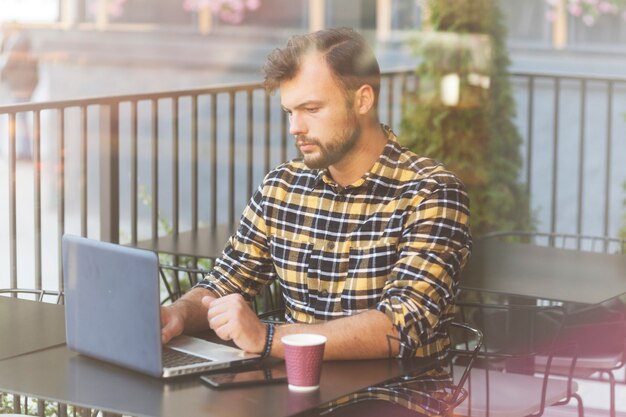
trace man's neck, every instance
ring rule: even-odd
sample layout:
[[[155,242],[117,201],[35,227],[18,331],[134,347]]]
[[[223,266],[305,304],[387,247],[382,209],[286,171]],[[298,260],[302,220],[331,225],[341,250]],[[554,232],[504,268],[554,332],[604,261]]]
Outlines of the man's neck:
[[[338,163],[333,165],[328,168],[329,173],[335,182],[340,186],[345,187],[355,182],[371,169],[382,153],[387,143],[387,137],[380,124],[378,122],[371,123],[363,127],[359,140],[352,152]]]

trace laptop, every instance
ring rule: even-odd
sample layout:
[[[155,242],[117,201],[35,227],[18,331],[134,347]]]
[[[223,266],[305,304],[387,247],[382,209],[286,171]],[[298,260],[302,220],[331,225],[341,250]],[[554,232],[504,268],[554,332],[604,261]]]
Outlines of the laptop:
[[[247,353],[236,348],[184,335],[177,337],[163,347],[161,342],[159,272],[158,256],[153,252],[66,234],[62,239],[65,297],[66,344],[71,350],[127,368],[157,377],[165,378],[245,365],[259,361],[260,355]]]

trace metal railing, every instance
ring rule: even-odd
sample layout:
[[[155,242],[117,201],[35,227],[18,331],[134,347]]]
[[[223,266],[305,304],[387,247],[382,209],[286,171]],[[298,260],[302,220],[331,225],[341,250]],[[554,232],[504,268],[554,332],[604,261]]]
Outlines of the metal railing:
[[[565,75],[538,73],[512,73],[511,77],[516,87],[518,111],[521,115],[517,123],[524,138],[525,181],[531,196],[531,206],[540,212],[540,229],[550,233],[590,234],[616,237],[624,211],[622,185],[626,179],[626,171],[623,162],[626,157],[626,78]],[[542,168],[536,161],[541,154],[545,160]],[[564,211],[571,215],[562,216]]]
[[[0,287],[63,290],[60,240],[65,232],[134,245],[141,241],[179,232],[234,225],[253,191],[269,168],[296,155],[288,134],[287,120],[277,97],[268,95],[259,83],[209,88],[5,106],[0,107],[0,151],[7,150],[0,158]],[[516,122],[523,139],[524,168],[521,180],[526,182],[538,220],[538,231],[614,236],[623,213],[621,187],[626,177],[626,164],[620,163],[626,155],[626,129],[621,114],[626,112],[626,79],[514,73],[511,77],[518,113]],[[419,83],[412,69],[384,73],[379,107],[381,119],[399,131],[404,91],[413,91]],[[24,135],[31,137],[33,154],[31,163],[16,160],[16,142]]]
[[[295,155],[295,150],[288,138],[287,119],[277,96],[268,95],[259,83],[153,93],[24,104],[0,107],[0,151],[4,141],[8,152],[0,161],[0,178],[3,159],[7,164],[8,189],[0,199],[6,201],[8,232],[0,234],[0,248],[8,233],[6,256],[0,264],[0,280],[8,275],[9,287],[51,288],[50,276],[56,272],[56,289],[63,290],[61,248],[61,236],[66,232],[134,245],[142,239],[156,239],[161,235],[207,227],[214,230],[221,225],[233,226],[254,189],[271,167]],[[413,71],[400,70],[384,74],[381,89],[380,110],[382,119],[399,126],[402,92],[415,87],[416,78]],[[25,135],[32,140],[32,163],[17,161],[16,145]],[[22,198],[25,187],[32,188],[31,198]]]

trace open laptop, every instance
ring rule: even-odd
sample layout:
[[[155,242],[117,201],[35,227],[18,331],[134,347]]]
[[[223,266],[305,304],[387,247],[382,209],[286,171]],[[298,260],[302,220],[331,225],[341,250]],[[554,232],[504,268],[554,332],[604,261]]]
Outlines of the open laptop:
[[[71,235],[64,235],[62,241],[65,293],[66,342],[70,349],[89,356],[154,376],[164,378],[248,364],[259,360],[259,355],[251,354],[235,348],[183,335],[174,339],[165,346],[161,344],[158,259],[156,253]]]

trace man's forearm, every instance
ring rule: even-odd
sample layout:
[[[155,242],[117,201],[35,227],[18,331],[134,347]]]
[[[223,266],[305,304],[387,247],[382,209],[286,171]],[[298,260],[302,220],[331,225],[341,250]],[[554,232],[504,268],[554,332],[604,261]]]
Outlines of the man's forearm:
[[[391,321],[384,313],[376,310],[371,310],[363,313],[318,324],[289,324],[277,326],[271,352],[271,356],[284,357],[284,352],[280,338],[288,334],[299,333],[313,333],[327,336],[327,341],[324,356],[324,360],[345,359],[361,359],[391,357],[396,356],[399,351],[398,333]]]
[[[188,333],[207,329],[209,326],[207,319],[207,308],[203,305],[201,301],[204,296],[211,296],[216,297],[215,293],[205,288],[198,287],[191,290],[169,307],[181,313],[184,321],[184,332]]]

